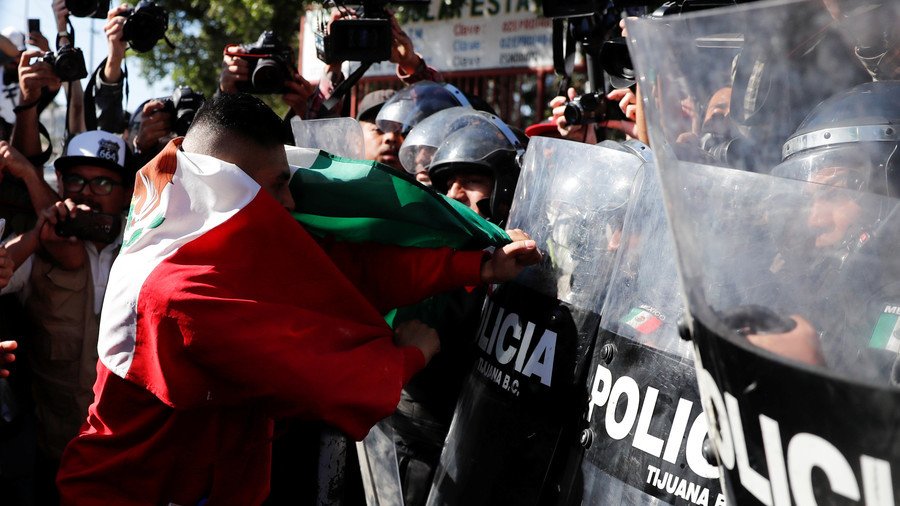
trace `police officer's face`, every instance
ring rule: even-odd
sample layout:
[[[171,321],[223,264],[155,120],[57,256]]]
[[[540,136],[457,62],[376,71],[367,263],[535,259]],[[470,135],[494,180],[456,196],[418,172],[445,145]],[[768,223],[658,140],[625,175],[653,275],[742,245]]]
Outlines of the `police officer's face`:
[[[816,189],[812,204],[807,220],[808,225],[815,235],[815,247],[822,248],[837,246],[848,239],[849,230],[859,221],[862,209],[849,193],[840,191],[834,191],[834,187],[846,186],[838,183],[846,180],[846,174],[850,171],[840,168],[829,168],[821,171],[812,177],[811,181],[825,185]]]
[[[404,170],[399,160],[398,155],[400,147],[403,142],[403,136],[396,132],[385,132],[379,129],[375,123],[364,121],[360,121],[363,128],[365,147],[365,155],[366,159],[379,162],[399,170]]]
[[[483,173],[459,171],[449,178],[447,185],[448,189],[447,196],[466,205],[480,215],[482,215],[477,206],[478,202],[490,197],[492,188],[494,182],[492,177]]]

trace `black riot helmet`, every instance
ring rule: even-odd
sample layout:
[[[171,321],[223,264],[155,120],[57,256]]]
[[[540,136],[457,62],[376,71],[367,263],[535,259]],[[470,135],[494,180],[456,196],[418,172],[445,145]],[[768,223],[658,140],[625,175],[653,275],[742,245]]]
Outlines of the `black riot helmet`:
[[[783,162],[772,170],[774,175],[829,184],[893,197],[900,198],[900,81],[883,81],[862,84],[823,101],[808,115],[795,132],[784,144],[782,152]]]
[[[430,81],[419,81],[397,92],[385,102],[378,114],[375,122],[379,129],[385,132],[398,132],[405,135],[419,122],[437,112],[452,107],[471,107],[470,103],[465,94],[455,87],[446,83],[437,83]]]
[[[501,223],[506,220],[513,198],[520,169],[520,160],[525,150],[524,142],[498,117],[482,112],[481,115],[489,121],[474,122],[451,133],[441,144],[435,152],[428,170],[429,176],[436,191],[446,194],[448,190],[448,181],[456,173],[462,171],[471,171],[484,173],[493,177],[493,185],[490,198],[476,204],[481,214],[494,223]]]

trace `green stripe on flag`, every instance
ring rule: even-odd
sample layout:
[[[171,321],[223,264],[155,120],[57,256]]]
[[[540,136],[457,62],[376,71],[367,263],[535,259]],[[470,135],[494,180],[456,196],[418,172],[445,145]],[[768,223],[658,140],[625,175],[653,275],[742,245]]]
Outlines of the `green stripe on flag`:
[[[877,349],[886,349],[889,340],[897,323],[898,317],[897,315],[883,313],[879,318],[874,329],[870,340],[869,347]]]
[[[499,246],[510,242],[508,235],[499,227],[483,219],[465,205],[441,195],[419,183],[410,175],[372,161],[345,159],[321,152],[311,167],[297,170],[291,180],[290,186],[296,207],[294,217],[311,233],[318,236],[332,236],[338,240],[357,242],[369,241],[411,247],[434,247],[447,246],[458,249],[482,249],[489,246]]]

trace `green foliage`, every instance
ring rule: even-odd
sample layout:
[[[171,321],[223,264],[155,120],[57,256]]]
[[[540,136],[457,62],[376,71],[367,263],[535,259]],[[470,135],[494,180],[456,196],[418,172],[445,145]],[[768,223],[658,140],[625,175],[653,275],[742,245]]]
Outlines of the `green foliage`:
[[[174,50],[162,41],[149,53],[129,53],[130,57],[140,57],[145,77],[151,80],[169,76],[176,85],[187,85],[210,96],[216,91],[221,70],[223,49],[227,44],[255,42],[263,30],[274,30],[282,41],[292,46],[296,59],[298,43],[299,20],[309,0],[156,0],[170,12],[170,22],[167,36],[174,45]],[[277,95],[261,97],[280,114],[286,113],[287,107]]]

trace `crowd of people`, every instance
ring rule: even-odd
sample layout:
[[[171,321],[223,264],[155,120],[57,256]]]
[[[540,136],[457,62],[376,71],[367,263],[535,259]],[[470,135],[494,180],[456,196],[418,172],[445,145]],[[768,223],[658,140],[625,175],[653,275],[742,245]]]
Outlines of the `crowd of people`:
[[[345,242],[312,235],[291,217],[302,195],[293,189],[285,144],[294,144],[289,125],[254,95],[240,91],[250,78],[248,59],[224,51],[218,89],[208,97],[184,87],[177,93],[203,102],[184,124],[166,99],[147,100],[130,115],[123,105],[126,3],[109,10],[106,22],[107,57],[85,90],[78,80],[63,81],[42,57],[51,47],[43,34],[3,30],[0,111],[0,214],[7,226],[0,255],[3,327],[0,342],[0,500],[14,504],[282,504],[310,501],[309,492],[281,476],[310,445],[289,436],[318,440],[323,423],[359,441],[382,419],[392,426],[405,505],[425,505],[464,380],[473,364],[473,346],[489,285],[509,281],[544,257],[526,230],[507,230],[508,243],[475,251]],[[393,61],[402,88],[375,90],[361,98],[354,114],[363,135],[364,159],[460,204],[471,216],[500,228],[506,226],[529,137],[497,116],[489,104],[450,85],[417,52],[393,17]],[[809,152],[782,154],[782,144],[805,132],[800,121],[828,96],[864,83],[884,88],[897,78],[897,49],[888,47],[877,65],[857,54],[862,65],[817,90],[783,125],[754,125],[746,105],[756,96],[733,77],[761,68],[750,42],[730,68],[711,68],[709,82],[692,89],[679,82],[652,96],[666,116],[662,136],[678,160],[760,173]],[[573,87],[550,102],[549,135],[586,144],[602,143],[606,135],[649,142],[638,84],[605,93],[625,119],[570,125],[564,110],[579,94]],[[284,84],[282,98],[292,117],[323,121],[343,113],[321,107],[345,78],[339,64],[328,64],[319,79],[294,72]],[[826,362],[813,326],[798,315],[793,329],[775,334],[749,334],[748,341],[782,356],[814,365]],[[67,137],[63,152],[52,161],[58,187],[50,187],[43,170],[53,155],[39,118],[62,89],[68,98]],[[825,248],[829,232],[842,244],[853,225],[842,220],[848,209],[831,207],[812,216]],[[854,188],[896,198],[896,138],[890,137],[894,151],[868,164],[888,173],[888,185]],[[54,0],[60,46],[69,39],[66,0]],[[835,48],[826,37],[795,63],[812,66],[817,54]],[[349,479],[343,492],[348,505],[360,500],[361,485]],[[808,169],[805,180],[848,187],[848,177],[836,182]],[[775,71],[764,77],[777,84],[786,81]],[[826,1],[835,19],[847,15]],[[389,327],[383,316],[399,307]]]

